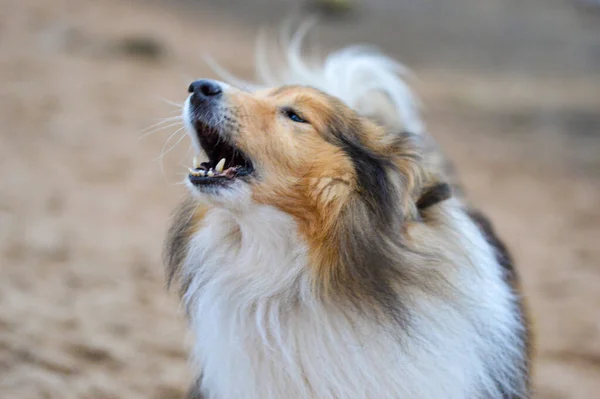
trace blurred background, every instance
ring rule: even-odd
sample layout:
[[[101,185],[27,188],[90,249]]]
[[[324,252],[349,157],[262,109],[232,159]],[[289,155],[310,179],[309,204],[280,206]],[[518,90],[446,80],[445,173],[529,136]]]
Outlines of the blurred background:
[[[317,12],[325,15],[307,43],[318,43],[323,53],[351,43],[375,44],[410,67],[418,78],[412,85],[423,100],[428,128],[456,163],[472,201],[489,215],[516,258],[536,326],[535,397],[539,399],[600,398],[600,56],[600,7],[595,0],[378,0],[315,2],[284,0],[0,0],[0,397],[14,399],[45,398],[130,398],[170,399],[182,397],[190,378],[186,349],[190,341],[175,293],[165,290],[160,254],[169,214],[185,191],[179,183],[192,160],[188,141],[170,120],[151,126],[180,112],[170,101],[181,103],[192,78],[216,77],[201,59],[205,52],[243,78],[252,78],[254,42],[261,26],[277,30],[286,18]]]

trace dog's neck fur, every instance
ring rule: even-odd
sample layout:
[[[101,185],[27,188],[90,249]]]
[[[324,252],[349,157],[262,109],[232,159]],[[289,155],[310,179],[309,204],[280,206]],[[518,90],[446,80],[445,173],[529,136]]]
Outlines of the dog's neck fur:
[[[252,205],[240,213],[216,207],[209,210],[192,237],[182,271],[190,281],[183,298],[197,339],[194,352],[195,361],[201,368],[200,390],[207,399],[356,398],[375,398],[472,399],[516,397],[526,389],[516,376],[522,366],[519,318],[510,288],[505,284],[492,249],[455,200],[450,199],[432,209],[445,227],[430,229],[424,224],[411,231],[412,239],[430,241],[432,246],[446,248],[444,258],[422,268],[437,268],[441,279],[452,287],[452,299],[415,288],[397,294],[410,299],[410,331],[400,331],[398,326],[383,323],[365,314],[353,313],[317,298],[312,290],[307,265],[307,247],[299,236],[296,224],[290,216],[270,206]]]

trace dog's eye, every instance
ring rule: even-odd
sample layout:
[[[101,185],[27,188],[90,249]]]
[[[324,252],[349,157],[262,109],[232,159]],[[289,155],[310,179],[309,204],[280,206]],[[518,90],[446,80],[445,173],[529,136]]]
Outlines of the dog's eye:
[[[298,115],[293,109],[289,108],[284,108],[282,111],[286,117],[287,117],[291,120],[298,123],[308,123],[308,121],[307,121]]]

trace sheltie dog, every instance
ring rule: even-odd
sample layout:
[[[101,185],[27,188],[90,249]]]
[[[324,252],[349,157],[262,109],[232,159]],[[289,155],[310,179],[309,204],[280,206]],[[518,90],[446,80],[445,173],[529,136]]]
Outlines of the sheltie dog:
[[[192,359],[199,373],[189,397],[211,399],[509,399],[529,397],[529,349],[528,328],[511,259],[486,218],[468,205],[443,157],[421,123],[415,99],[402,79],[403,68],[391,59],[369,48],[350,48],[331,54],[319,67],[302,62],[298,43],[292,43],[286,67],[277,75],[264,64],[260,67],[269,88],[239,83],[236,87],[213,79],[192,82],[182,115],[193,143],[205,161],[195,161],[186,179],[189,195],[176,212],[167,239],[165,254],[168,282],[177,281],[195,339]]]

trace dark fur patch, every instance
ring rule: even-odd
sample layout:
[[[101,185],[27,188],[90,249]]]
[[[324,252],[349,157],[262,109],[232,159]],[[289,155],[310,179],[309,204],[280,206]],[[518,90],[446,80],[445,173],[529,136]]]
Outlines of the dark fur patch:
[[[397,189],[398,185],[393,183],[391,179],[403,179],[389,156],[375,153],[361,142],[361,122],[333,117],[328,123],[331,142],[340,147],[352,159],[357,177],[358,189],[343,211],[338,224],[335,246],[340,249],[338,268],[342,271],[334,283],[359,310],[369,311],[363,307],[369,303],[375,304],[384,316],[391,318],[406,330],[409,320],[408,304],[400,298],[396,290],[391,284],[415,285],[417,277],[399,256],[407,250],[402,241],[402,229],[403,213],[401,207],[401,194]],[[399,141],[406,139],[405,134],[398,134]],[[347,286],[354,287],[351,293],[347,291]]]
[[[343,150],[350,158],[354,165],[361,197],[381,222],[387,225],[403,216],[400,207],[401,193],[396,192],[395,186],[390,180],[390,175],[403,181],[404,177],[397,170],[389,154],[377,154],[366,146],[361,139],[362,126],[360,120],[348,117],[342,118],[334,116],[328,122],[329,130],[329,140]],[[390,152],[396,151],[404,146],[414,145],[410,142],[416,136],[406,132],[397,133],[395,142],[390,145]]]
[[[518,311],[524,328],[521,339],[527,355],[526,361],[521,374],[525,376],[527,388],[529,388],[530,383],[529,378],[529,371],[531,364],[532,348],[530,327],[530,321],[522,299],[520,295],[519,278],[514,265],[513,260],[505,244],[499,238],[496,233],[490,220],[479,211],[472,209],[468,209],[467,214],[478,227],[487,241],[495,251],[497,262],[503,267],[506,282],[511,286],[518,300]],[[523,396],[514,396],[511,394],[505,394],[505,399],[517,399]]]
[[[196,378],[196,379],[190,386],[184,398],[182,399],[206,399],[202,392],[200,391],[200,387],[202,378],[202,374]]]
[[[178,208],[173,217],[167,236],[163,253],[164,262],[166,266],[167,285],[170,286],[174,279],[178,278],[181,271],[182,264],[187,254],[189,239],[194,221],[193,214],[197,208],[197,204],[192,198],[186,198]],[[180,281],[180,292],[183,293],[187,288],[188,282]]]
[[[397,199],[389,179],[387,171],[392,167],[391,162],[385,159],[380,158],[364,147],[341,134],[338,135],[340,142],[343,149],[351,159],[357,174],[358,184],[361,190],[361,196],[373,213],[377,214],[379,218],[385,218],[387,213],[395,208],[393,201]]]
[[[452,196],[452,191],[450,186],[446,183],[440,183],[424,189],[416,204],[417,208],[421,211],[425,210],[428,208],[448,199]]]
[[[484,236],[486,240],[495,250],[497,262],[501,265],[505,273],[506,279],[509,284],[514,287],[518,281],[518,277],[515,270],[513,260],[506,246],[498,237],[489,219],[480,212],[476,210],[471,209],[466,211],[470,218],[478,227]]]
[[[390,317],[405,329],[409,320],[408,304],[403,302],[390,283],[403,284],[409,284],[411,280],[409,271],[398,266],[402,261],[398,255],[402,246],[400,238],[382,239],[379,234],[381,223],[377,222],[372,213],[362,202],[348,206],[340,221],[340,232],[337,238],[340,250],[338,267],[344,268],[341,278],[334,282],[334,286],[338,292],[344,293],[358,309],[376,316],[380,312],[372,313],[370,308],[364,308],[369,304],[376,304],[383,315]],[[350,292],[347,287],[354,287]]]

